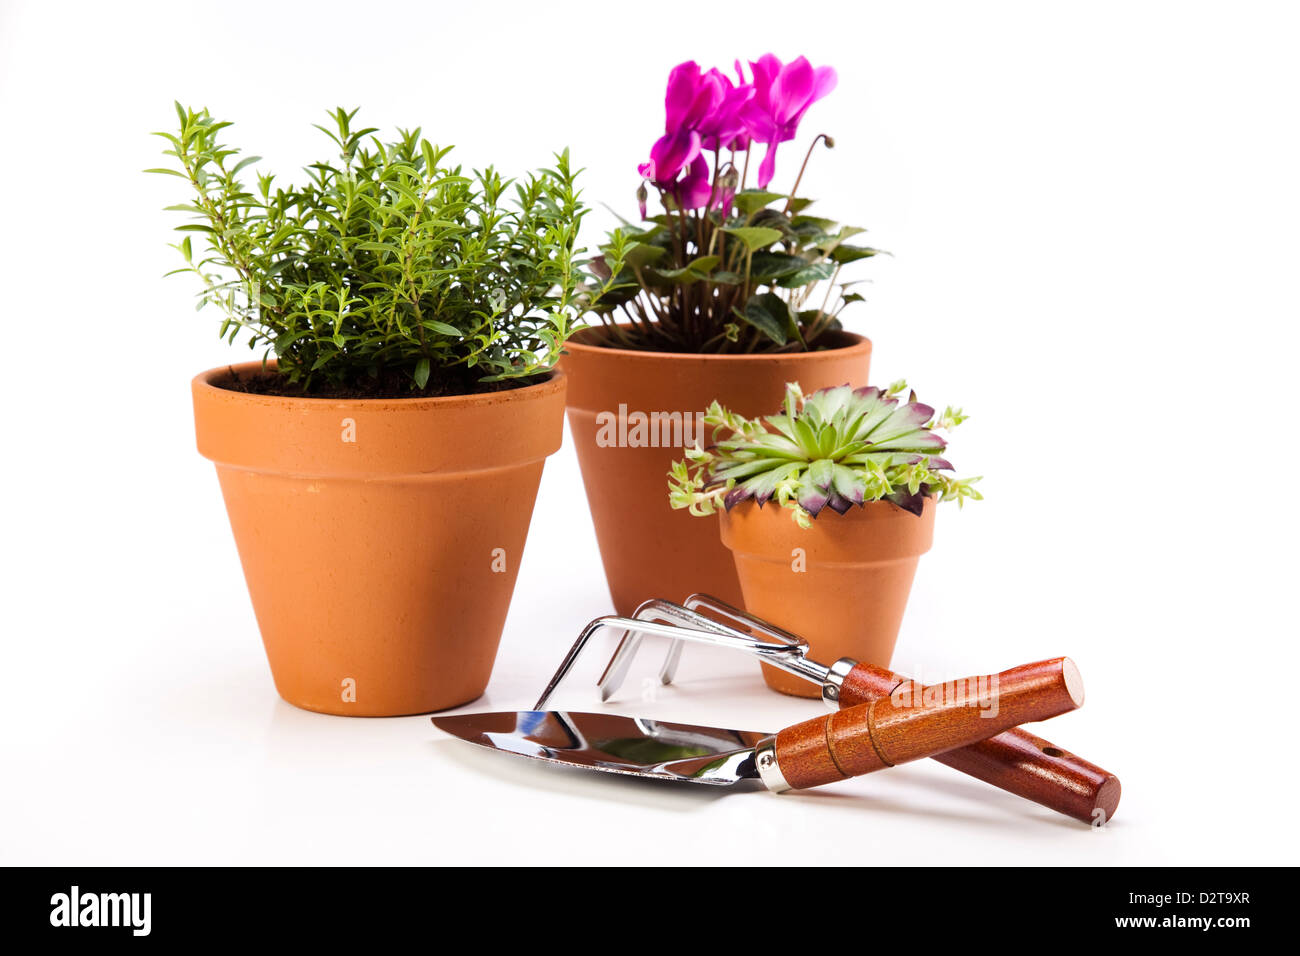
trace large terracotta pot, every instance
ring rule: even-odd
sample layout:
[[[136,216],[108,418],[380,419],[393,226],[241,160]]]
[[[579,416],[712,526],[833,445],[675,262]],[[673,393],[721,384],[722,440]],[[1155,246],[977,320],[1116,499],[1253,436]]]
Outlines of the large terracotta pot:
[[[428,712],[467,703],[481,695],[488,682],[510,602],[545,458],[561,446],[565,378],[558,372],[539,385],[478,395],[387,400],[302,399],[264,396],[221,388],[228,367],[200,374],[192,384],[199,452],[214,462],[276,687],[283,699],[309,710],[341,715],[386,716]],[[234,367],[243,378],[256,374],[260,362]]]
[[[927,497],[920,517],[882,500],[851,508],[842,516],[826,508],[807,530],[792,521],[791,512],[772,503],[761,508],[749,500],[720,515],[721,542],[733,552],[746,610],[810,641],[810,658],[827,665],[844,656],[888,669],[920,556],[931,548],[936,502]],[[784,693],[806,697],[819,697],[821,688],[764,665],[764,676],[769,686]]]
[[[571,338],[561,365],[569,379],[568,414],[609,587],[616,611],[627,616],[648,597],[680,601],[693,592],[706,592],[738,605],[742,596],[731,557],[718,539],[716,523],[669,508],[667,474],[671,463],[699,438],[708,445],[711,429],[700,435],[695,418],[715,399],[734,411],[750,417],[778,411],[787,382],[799,382],[805,392],[846,383],[865,385],[872,346],[868,338],[841,332],[830,339],[834,347],[814,352],[773,355],[714,355],[645,352],[603,347],[604,328],[589,328]]]

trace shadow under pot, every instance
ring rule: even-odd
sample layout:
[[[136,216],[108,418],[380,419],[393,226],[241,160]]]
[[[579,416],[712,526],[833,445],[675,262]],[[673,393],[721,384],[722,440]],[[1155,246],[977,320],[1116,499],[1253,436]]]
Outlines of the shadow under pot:
[[[204,372],[192,381],[198,450],[214,462],[276,689],[287,702],[310,711],[353,716],[388,716],[432,712],[466,703],[482,695],[490,676],[518,571],[545,458],[561,447],[565,378],[557,371],[537,385],[480,394],[429,398],[345,400],[279,397],[232,390],[230,366]],[[232,368],[243,380],[259,375],[261,362]]]
[[[681,601],[693,592],[707,592],[739,607],[743,599],[733,563],[713,524],[669,506],[667,474],[685,447],[710,444],[712,430],[701,423],[704,411],[713,400],[746,417],[776,413],[787,382],[799,382],[805,393],[848,383],[867,382],[872,343],[862,336],[841,332],[824,335],[825,349],[800,353],[723,355],[637,351],[608,347],[608,331],[598,327],[581,330],[568,341],[561,367],[569,379],[567,412],[612,601],[617,613],[627,616],[650,597]]]
[[[793,522],[790,511],[773,503],[760,508],[752,499],[720,513],[720,540],[733,555],[746,610],[810,641],[809,657],[828,664],[844,656],[887,669],[890,664],[919,559],[932,545],[936,500],[928,496],[919,516],[886,501],[874,501],[840,515],[827,509],[806,530]],[[763,664],[764,679],[770,688],[795,696],[819,697],[820,687]]]

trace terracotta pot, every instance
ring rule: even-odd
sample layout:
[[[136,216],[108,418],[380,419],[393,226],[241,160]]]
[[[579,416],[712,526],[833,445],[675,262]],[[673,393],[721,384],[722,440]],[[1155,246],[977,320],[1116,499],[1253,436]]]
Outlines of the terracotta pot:
[[[843,516],[826,509],[807,530],[795,524],[788,510],[772,505],[759,508],[752,500],[720,515],[721,542],[733,553],[747,611],[810,640],[810,657],[826,665],[844,656],[887,668],[891,659],[920,555],[928,551],[932,543],[936,501],[926,498],[920,517],[884,501],[851,508]],[[771,688],[796,696],[819,697],[821,688],[764,665],[764,677]]]
[[[738,605],[742,596],[731,557],[719,541],[715,523],[669,508],[667,473],[672,462],[683,457],[682,449],[696,444],[696,418],[715,398],[736,412],[750,417],[778,411],[786,383],[798,381],[805,391],[847,383],[866,384],[872,343],[860,336],[840,332],[831,340],[835,347],[816,352],[773,355],[713,355],[644,352],[603,347],[604,328],[583,329],[569,341],[561,366],[569,377],[568,414],[610,592],[617,612],[627,616],[645,599],[656,597],[680,601],[693,592],[706,592]],[[702,429],[706,445],[712,429]]]
[[[219,387],[230,371],[223,367],[201,374],[192,383],[199,452],[214,461],[276,688],[285,701],[309,710],[341,715],[386,716],[430,712],[466,703],[481,695],[488,682],[510,602],[545,458],[561,446],[565,378],[558,372],[541,384],[493,393],[435,398],[345,400],[266,397]],[[256,374],[260,362],[235,367],[242,376]]]

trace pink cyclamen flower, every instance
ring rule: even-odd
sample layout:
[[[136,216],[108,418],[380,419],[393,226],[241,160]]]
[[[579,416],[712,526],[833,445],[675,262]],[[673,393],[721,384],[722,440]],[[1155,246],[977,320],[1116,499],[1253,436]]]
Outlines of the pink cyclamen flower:
[[[727,148],[735,148],[736,139],[746,134],[747,128],[742,113],[755,94],[753,86],[744,82],[742,76],[738,84],[734,84],[725,74],[714,68],[703,79],[720,92],[716,104],[698,123],[696,127],[700,134],[703,148],[717,151]]]
[[[638,170],[643,178],[653,181],[662,188],[667,188],[675,183],[682,170],[691,164],[700,153],[701,147],[700,136],[696,131],[689,129],[681,129],[666,133],[652,146],[650,160],[638,166]]]
[[[725,92],[716,79],[702,72],[697,63],[689,61],[676,66],[670,73],[665,99],[665,134],[652,146],[650,161],[637,167],[642,176],[663,187],[675,183],[679,175],[698,155],[701,145],[699,126],[722,102]]]
[[[694,208],[707,204],[711,192],[708,163],[700,156],[704,134],[716,141],[720,136],[732,137],[744,125],[738,113],[750,96],[738,97],[730,82],[715,69],[706,73],[692,60],[676,66],[670,74],[665,99],[665,134],[652,146],[650,160],[638,166],[641,176],[675,197],[684,208]]]
[[[811,105],[831,92],[837,84],[837,74],[832,67],[813,68],[806,58],[802,56],[784,66],[774,54],[768,54],[752,62],[754,97],[743,107],[742,114],[750,136],[757,142],[767,143],[768,147],[759,169],[758,186],[765,189],[774,176],[776,150],[779,143],[793,139],[797,133],[800,120]]]

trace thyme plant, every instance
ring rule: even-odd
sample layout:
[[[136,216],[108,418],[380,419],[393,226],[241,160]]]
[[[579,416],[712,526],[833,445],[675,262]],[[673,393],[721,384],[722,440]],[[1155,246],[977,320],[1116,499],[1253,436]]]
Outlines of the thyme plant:
[[[840,514],[871,501],[887,500],[919,516],[926,496],[947,500],[983,499],[974,485],[978,478],[957,479],[945,474],[953,466],[940,455],[948,442],[936,431],[954,428],[968,417],[959,409],[948,408],[936,420],[935,409],[918,401],[913,391],[905,402],[896,397],[908,388],[901,380],[887,389],[838,387],[820,390],[805,398],[796,382],[787,386],[782,413],[749,420],[713,402],[703,420],[714,426],[713,447],[688,449],[685,459],[674,463],[669,475],[670,503],[676,509],[688,508],[695,515],[712,515],[719,505],[728,510],[749,499],[761,507],[773,500],[792,511],[795,522],[806,528],[827,508]]]
[[[250,346],[277,360],[279,371],[297,391],[384,388],[397,393],[447,394],[520,384],[554,366],[582,308],[598,301],[601,288],[578,291],[582,280],[575,244],[585,210],[567,150],[555,155],[555,164],[516,181],[503,178],[492,166],[469,174],[446,161],[451,148],[434,145],[417,129],[399,130],[395,141],[381,141],[374,128],[356,128],[356,111],[334,110],[330,126],[317,126],[331,141],[335,156],[307,165],[304,185],[281,185],[271,173],[258,173],[248,186],[244,179],[259,160],[223,143],[224,131],[231,124],[177,103],[178,130],[156,134],[168,141],[171,166],[148,171],[182,178],[190,185],[190,201],[166,208],[190,215],[176,246],[185,264],[171,273],[193,273],[201,284],[198,307],[211,306],[222,312],[221,335],[233,343],[243,334]]]

